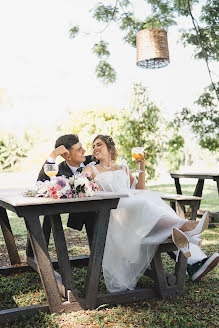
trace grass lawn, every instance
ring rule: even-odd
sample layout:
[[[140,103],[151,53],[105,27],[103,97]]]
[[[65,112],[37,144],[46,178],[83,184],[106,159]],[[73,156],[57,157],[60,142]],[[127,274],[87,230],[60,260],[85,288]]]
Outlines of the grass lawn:
[[[217,315],[218,311],[219,269],[219,265],[198,283],[191,282],[189,278],[186,278],[185,293],[184,297],[177,297],[165,299],[156,299],[124,305],[110,306],[106,304],[98,309],[67,314],[57,315],[39,313],[31,318],[2,326],[0,322],[0,327],[18,327],[22,328],[37,327],[35,328],[54,327],[82,328],[89,327],[125,327],[174,328],[196,327],[199,328],[214,328],[218,327],[218,319]],[[0,310],[12,307],[23,306],[45,302],[45,295],[40,282],[38,274],[29,272],[18,275],[16,274],[9,277],[0,276]],[[66,228],[67,216],[63,216],[63,222],[70,256],[89,254],[89,249],[85,231],[79,232]],[[26,236],[25,227],[22,219],[16,217],[13,213],[8,213],[20,255],[23,256],[25,251]],[[202,249],[209,255],[218,250],[218,236],[219,228],[207,229],[203,234],[203,244]],[[214,186],[206,184],[205,189],[204,199],[201,204],[202,209],[213,211],[219,211],[218,200],[218,196]],[[76,283],[82,295],[84,291],[84,280],[86,273],[86,269],[78,269],[73,271],[73,275],[77,278]],[[3,237],[0,231],[0,266],[8,264],[7,252],[4,243]],[[160,185],[147,188],[155,191],[170,192],[176,193],[173,185]],[[194,190],[194,185],[183,185],[183,193],[188,194],[192,194]],[[141,278],[137,286],[143,286],[153,283],[147,278]],[[50,241],[49,251],[52,258],[55,258],[55,250],[53,240]],[[171,268],[172,262],[167,255],[165,257],[165,263],[167,269]],[[105,291],[105,286],[102,278],[100,286],[100,291]],[[72,242],[74,239],[74,246]]]

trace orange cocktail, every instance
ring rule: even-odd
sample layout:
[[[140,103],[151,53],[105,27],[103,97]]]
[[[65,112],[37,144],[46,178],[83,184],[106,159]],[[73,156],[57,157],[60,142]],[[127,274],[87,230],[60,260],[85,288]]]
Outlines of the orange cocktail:
[[[142,147],[136,147],[132,148],[132,158],[135,160],[141,159],[140,160],[144,159],[145,155],[144,152],[144,148]],[[138,162],[138,169],[139,170],[135,171],[139,173],[142,172],[140,168],[140,162]]]
[[[144,158],[144,153],[139,153],[141,154],[137,153],[132,153],[132,156],[135,160]]]

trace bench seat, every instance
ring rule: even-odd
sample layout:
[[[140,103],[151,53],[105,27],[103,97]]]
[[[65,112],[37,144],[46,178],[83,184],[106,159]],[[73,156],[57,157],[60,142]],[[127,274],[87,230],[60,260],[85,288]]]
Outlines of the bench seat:
[[[188,205],[189,205],[191,209],[190,214],[190,219],[192,220],[196,220],[197,214],[198,208],[199,210],[201,200],[202,198],[201,197],[186,195],[177,194],[163,193],[159,193],[159,194],[162,199],[170,202],[170,205],[176,212],[180,217],[185,218],[186,211],[185,210],[185,206]]]

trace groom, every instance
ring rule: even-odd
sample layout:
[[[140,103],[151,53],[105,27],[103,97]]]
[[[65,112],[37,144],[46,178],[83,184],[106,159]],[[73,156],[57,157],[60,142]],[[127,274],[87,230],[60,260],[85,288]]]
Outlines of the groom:
[[[46,161],[43,165],[38,176],[37,180],[42,181],[49,180],[49,178],[44,172],[44,164],[49,163],[55,163],[58,156],[62,156],[65,160],[59,164],[58,168],[58,172],[57,176],[63,175],[69,178],[70,177],[79,174],[86,165],[92,162],[92,155],[84,156],[85,150],[82,145],[77,135],[73,134],[61,135],[57,140],[56,139],[55,148],[48,157]],[[95,217],[97,212],[84,212],[82,213],[70,213],[69,218],[67,224],[68,227],[79,230],[82,230],[84,224],[86,229],[90,247],[91,245]]]
[[[59,164],[58,176],[63,175],[70,177],[78,174],[82,171],[84,167],[92,161],[92,156],[84,156],[85,151],[77,135],[73,134],[68,134],[59,137],[56,141],[55,148],[48,157],[46,163],[55,163],[57,157],[61,156],[66,160]],[[187,271],[193,282],[198,281],[216,266],[219,261],[219,254],[215,253],[208,257],[202,252],[199,246],[191,244],[190,250],[192,256],[188,260]],[[90,247],[92,239],[94,223],[96,212],[85,212],[83,213],[70,213],[67,225],[68,227],[79,230],[82,230],[83,225],[85,225],[88,237]],[[37,180],[44,181],[50,179],[44,172],[43,164]]]

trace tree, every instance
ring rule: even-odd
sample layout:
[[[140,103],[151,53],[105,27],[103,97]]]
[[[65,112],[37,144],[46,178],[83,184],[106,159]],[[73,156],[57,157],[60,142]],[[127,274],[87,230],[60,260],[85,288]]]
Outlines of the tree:
[[[202,148],[205,148],[216,152],[219,148],[219,123],[218,106],[218,102],[215,95],[212,91],[212,85],[207,87],[202,95],[198,99],[195,103],[198,107],[197,113],[193,113],[189,108],[184,108],[179,112],[175,116],[175,118],[173,122],[173,126],[179,127],[184,124],[189,125],[192,129],[192,130],[196,135],[199,139],[199,143]],[[217,89],[219,89],[219,85],[218,83]]]
[[[116,136],[118,128],[118,114],[112,110],[93,110],[95,109],[87,111],[81,111],[80,116],[70,112],[68,113],[68,117],[65,121],[65,123],[61,124],[58,128],[59,135],[60,134],[73,133],[78,134],[83,143],[83,145],[88,153],[92,153],[92,142],[94,138],[97,134],[103,134],[110,135],[114,137]]]
[[[160,113],[159,109],[149,98],[146,88],[140,84],[135,84],[133,87],[133,99],[129,107],[122,109],[120,112],[101,110],[102,111],[92,110],[81,112],[79,116],[69,112],[68,119],[65,119],[65,123],[60,125],[58,129],[59,134],[74,133],[78,134],[83,143],[84,146],[89,154],[92,150],[92,141],[97,134],[105,134],[110,135],[115,139],[119,154],[119,161],[124,158],[127,159],[129,167],[133,165],[131,157],[131,149],[135,146],[140,146],[144,147],[146,154],[147,168],[146,170],[148,179],[153,178],[155,173],[155,169],[158,156],[162,148],[160,125]]]
[[[180,17],[189,17],[193,23],[193,29],[181,31],[184,45],[191,44],[196,47],[196,58],[202,58],[208,61],[218,59],[219,53],[219,49],[217,39],[217,25],[219,4],[217,0],[210,0],[206,1],[196,0],[145,0],[145,3],[151,7],[151,13],[143,20],[139,20],[134,13],[134,3],[130,0],[119,0],[109,1],[99,1],[96,6],[91,12],[94,20],[100,23],[104,23],[105,27],[99,32],[102,36],[106,30],[108,30],[113,23],[118,26],[125,42],[134,47],[136,46],[136,36],[137,32],[145,28],[152,27],[160,27],[166,29],[172,25],[177,25],[177,19]],[[108,64],[103,64],[103,57],[108,58],[110,55],[107,42],[100,40],[100,42],[95,44],[92,51],[100,58],[100,62],[96,70],[98,77],[106,83],[113,83],[116,78],[114,69]],[[194,18],[192,10],[195,5],[201,6],[200,15],[198,20]],[[80,32],[79,26],[73,26],[70,30],[70,37],[73,38]],[[112,75],[109,73],[111,69]]]
[[[131,154],[131,149],[136,146],[140,146],[144,147],[146,154],[146,170],[147,178],[150,179],[155,176],[155,169],[158,156],[162,148],[160,125],[160,110],[149,98],[146,88],[140,84],[135,84],[133,87],[133,99],[129,107],[122,110],[120,114],[120,124],[117,138],[121,154],[127,160],[129,165],[133,165]]]
[[[113,24],[117,24],[123,36],[123,40],[131,46],[135,47],[136,33],[140,30],[150,27],[160,27],[166,29],[172,25],[178,23],[178,17],[184,17],[190,20],[194,27],[190,29],[180,29],[181,37],[184,46],[189,44],[194,46],[195,59],[204,59],[208,70],[211,83],[207,91],[206,89],[196,102],[200,109],[196,117],[190,109],[183,109],[180,115],[182,117],[177,116],[179,120],[180,124],[189,124],[194,132],[200,137],[200,145],[211,150],[215,150],[219,147],[217,141],[218,135],[214,127],[217,122],[215,104],[210,106],[205,103],[214,98],[214,104],[218,100],[219,96],[217,83],[213,81],[212,74],[210,67],[210,62],[218,60],[219,56],[218,35],[218,22],[219,2],[215,0],[145,0],[145,3],[151,7],[151,12],[143,21],[136,18],[134,14],[134,3],[130,0],[117,0],[100,1],[92,11],[94,20],[101,23],[105,23],[105,27],[101,30],[101,36]],[[106,84],[115,82],[116,78],[116,73],[114,69],[106,60],[110,56],[109,43],[103,40],[93,46],[93,52],[101,59],[96,68],[97,77]],[[70,30],[70,35],[73,39],[80,31],[79,26],[73,26]],[[199,17],[195,18],[193,12],[194,6],[199,6],[200,12]],[[202,119],[208,122],[207,128],[200,125]]]
[[[26,136],[22,140],[18,140],[18,138],[12,134],[8,134],[0,137],[0,169],[3,170],[9,169],[13,169],[14,165],[18,163],[22,158],[27,157],[27,154],[30,147],[30,144]]]

